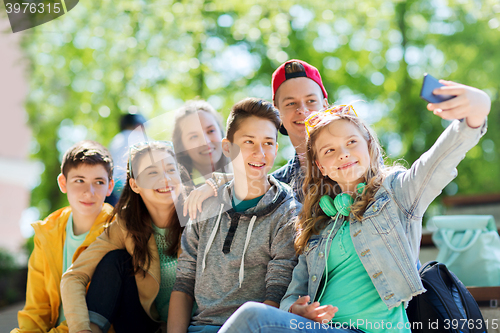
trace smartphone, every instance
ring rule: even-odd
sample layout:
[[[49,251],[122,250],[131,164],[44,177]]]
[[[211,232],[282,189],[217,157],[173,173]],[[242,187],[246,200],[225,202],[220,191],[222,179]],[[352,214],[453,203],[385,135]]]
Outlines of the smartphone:
[[[437,95],[433,94],[433,90],[440,87],[445,85],[442,84],[435,78],[429,74],[425,73],[424,76],[423,83],[420,94],[420,97],[430,103],[440,103],[451,99],[457,97],[453,95]]]

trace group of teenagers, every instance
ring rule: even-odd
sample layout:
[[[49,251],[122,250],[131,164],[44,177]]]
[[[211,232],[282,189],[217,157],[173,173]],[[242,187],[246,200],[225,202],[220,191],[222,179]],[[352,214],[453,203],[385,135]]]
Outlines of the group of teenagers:
[[[328,105],[328,96],[317,69],[304,61],[290,60],[281,65],[272,76],[273,102],[248,97],[232,106],[224,133],[219,115],[204,101],[189,102],[177,111],[172,141],[148,141],[129,146],[125,185],[114,208],[103,201],[113,190],[113,162],[107,149],[93,141],[78,142],[65,153],[57,181],[62,192],[67,194],[69,206],[52,213],[44,220],[33,224],[35,248],[29,260],[26,305],[18,315],[19,327],[10,332],[86,333],[91,332],[185,332],[411,332],[405,308],[412,297],[425,292],[417,270],[423,215],[430,203],[457,174],[456,167],[486,131],[491,102],[487,94],[478,89],[449,81],[433,93],[457,96],[451,100],[426,106],[436,115],[451,122],[432,147],[407,169],[397,165],[384,165],[383,152],[375,133],[355,112],[352,105]],[[289,136],[296,153],[284,166],[271,173],[278,149],[278,132]]]

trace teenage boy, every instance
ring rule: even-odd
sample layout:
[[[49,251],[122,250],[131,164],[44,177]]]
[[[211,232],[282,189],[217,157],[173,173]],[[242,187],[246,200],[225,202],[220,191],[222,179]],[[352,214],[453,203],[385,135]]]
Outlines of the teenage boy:
[[[58,210],[51,214],[44,220],[32,224],[35,232],[34,241],[35,246],[30,258],[28,266],[28,277],[25,308],[18,313],[19,328],[13,329],[11,333],[45,332],[56,333],[69,332],[62,307],[60,291],[61,276],[84,250],[102,233],[104,226],[110,219],[113,207],[104,203],[105,198],[111,194],[114,184],[112,178],[113,163],[108,150],[98,143],[93,141],[81,141],[73,146],[64,154],[61,166],[61,174],[56,178],[61,191],[67,195],[70,206]]]
[[[187,332],[216,332],[239,306],[250,299],[277,307],[288,287],[296,260],[293,243],[294,235],[293,221],[301,206],[295,199],[290,187],[267,174],[273,165],[278,148],[277,135],[280,124],[279,114],[272,104],[261,99],[247,98],[234,105],[227,121],[227,135],[222,143],[224,154],[231,159],[234,172],[234,180],[219,188],[217,195],[203,203],[203,211],[197,218],[189,222],[182,236],[182,252],[178,260],[177,277],[170,300],[168,333]],[[191,320],[192,307],[195,300],[198,307]]]
[[[295,149],[296,153],[285,165],[272,173],[276,179],[290,185],[295,193],[297,200],[303,201],[302,186],[305,175],[305,166],[306,134],[304,121],[311,112],[318,111],[328,107],[327,92],[323,85],[320,73],[316,68],[304,61],[293,59],[284,63],[276,69],[272,76],[272,95],[274,106],[279,110],[281,121],[279,132],[290,137],[291,142]],[[197,212],[201,212],[202,201],[215,194],[211,186],[207,183],[191,193],[184,203],[184,216],[188,213],[191,218],[196,218]],[[228,176],[220,173],[215,173],[212,182],[215,188],[220,186],[226,182]]]
[[[294,59],[286,62],[276,69],[272,76],[272,80],[273,100],[274,104],[279,111],[282,122],[280,129],[280,133],[290,136],[290,140],[296,151],[295,156],[287,162],[284,166],[277,170],[271,174],[277,179],[291,185],[299,201],[303,200],[302,191],[302,186],[305,174],[306,133],[304,121],[311,113],[328,107],[327,93],[318,70],[304,61]]]

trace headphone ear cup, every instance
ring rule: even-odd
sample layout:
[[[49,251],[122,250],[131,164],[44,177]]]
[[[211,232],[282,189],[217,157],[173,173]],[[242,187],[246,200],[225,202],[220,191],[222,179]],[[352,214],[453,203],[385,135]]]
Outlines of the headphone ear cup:
[[[338,195],[337,195],[334,200],[334,204],[336,209],[341,215],[345,216],[349,216],[349,214],[351,210],[351,206],[354,202],[353,198],[348,194],[347,193],[343,193]]]
[[[328,195],[323,195],[320,200],[319,203],[320,207],[324,212],[327,216],[333,217],[337,214],[337,210],[335,207],[334,200]]]
[[[359,183],[356,187],[358,194],[360,194],[360,196],[363,192],[366,186],[366,183],[362,182],[364,183]]]

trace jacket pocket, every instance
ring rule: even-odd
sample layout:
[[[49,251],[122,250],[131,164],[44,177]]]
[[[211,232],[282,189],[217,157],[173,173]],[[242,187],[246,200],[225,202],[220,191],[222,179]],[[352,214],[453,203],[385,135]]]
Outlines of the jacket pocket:
[[[364,219],[368,219],[369,223],[372,228],[370,228],[373,234],[386,234],[392,231],[396,225],[398,221],[398,217],[391,204],[389,196],[383,195],[374,202],[368,206],[366,210],[364,215]]]

